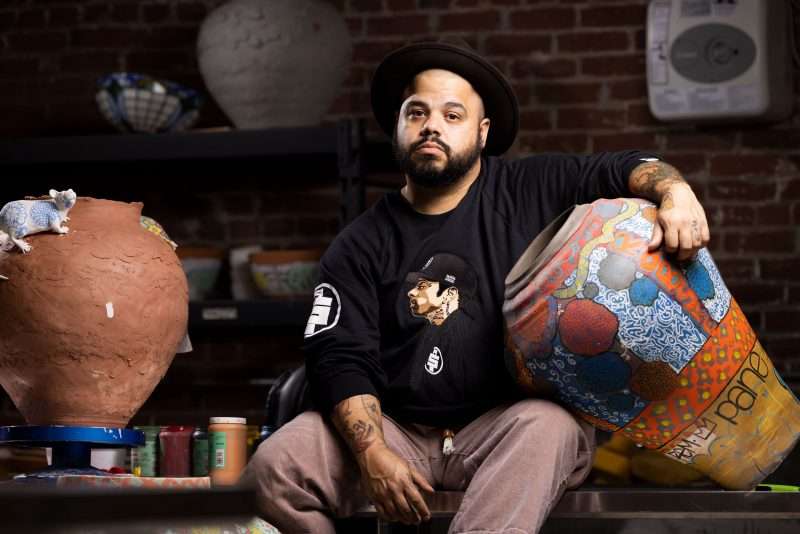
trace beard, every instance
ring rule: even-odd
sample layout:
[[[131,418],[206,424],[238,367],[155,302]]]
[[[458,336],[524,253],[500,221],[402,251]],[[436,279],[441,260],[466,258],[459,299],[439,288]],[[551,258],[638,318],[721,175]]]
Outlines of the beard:
[[[482,150],[479,131],[473,144],[460,154],[454,154],[451,147],[435,137],[426,138],[413,143],[407,148],[399,146],[395,132],[392,142],[394,157],[401,171],[405,173],[414,184],[423,187],[432,188],[452,185],[461,179],[472,167],[480,157]],[[447,159],[444,168],[437,170],[437,164],[438,160],[435,155],[421,154],[416,160],[411,157],[418,147],[427,142],[436,143],[443,151]]]

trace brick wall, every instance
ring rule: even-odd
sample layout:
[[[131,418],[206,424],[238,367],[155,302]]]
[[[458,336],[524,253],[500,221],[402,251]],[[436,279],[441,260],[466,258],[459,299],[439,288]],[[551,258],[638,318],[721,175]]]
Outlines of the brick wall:
[[[522,129],[510,156],[556,150],[583,152],[629,148],[653,149],[684,172],[705,205],[713,231],[710,247],[734,295],[743,306],[771,356],[787,376],[800,378],[800,356],[795,348],[800,341],[800,287],[797,225],[800,221],[800,120],[796,115],[780,125],[699,126],[659,123],[648,112],[645,81],[644,30],[645,0],[335,0],[348,22],[354,45],[352,69],[327,119],[368,117],[370,137],[382,136],[370,118],[368,88],[372,69],[385,53],[409,41],[442,34],[462,36],[503,70],[512,81],[521,104]],[[202,88],[194,55],[196,31],[202,19],[220,0],[187,1],[6,0],[0,10],[0,134],[5,137],[110,132],[93,103],[94,80],[103,73],[126,69],[165,77]],[[150,195],[148,205],[183,242],[215,241],[229,244],[258,240],[279,247],[300,246],[309,241],[329,240],[335,232],[335,191],[321,186],[308,198],[302,188],[245,194],[246,211],[239,209],[242,194],[207,195],[201,199],[202,210],[184,196],[176,205],[191,205],[182,211],[159,195]],[[153,422],[160,410],[190,418],[192,409],[211,410],[226,398],[237,408],[257,413],[252,404],[262,398],[265,386],[235,389],[252,377],[268,377],[298,361],[297,338],[263,332],[263,337],[199,340],[197,355],[181,356],[140,417]],[[198,128],[229,124],[219,109],[209,101]],[[16,416],[7,401],[2,416],[11,421]]]

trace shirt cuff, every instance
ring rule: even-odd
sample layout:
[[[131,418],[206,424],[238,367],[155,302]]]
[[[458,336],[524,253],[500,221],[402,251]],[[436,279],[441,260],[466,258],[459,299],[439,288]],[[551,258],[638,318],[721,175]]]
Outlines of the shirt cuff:
[[[640,152],[636,154],[623,164],[622,171],[623,169],[623,175],[628,179],[635,168],[644,163],[658,161],[662,161],[660,157],[651,153]]]
[[[354,372],[345,372],[337,375],[331,378],[326,378],[316,383],[312,383],[312,389],[313,395],[317,404],[316,408],[321,412],[326,415],[330,414],[333,408],[342,401],[350,397],[367,394],[378,397],[378,391],[368,377],[360,373]]]
[[[622,184],[627,193],[625,196],[633,196],[633,192],[630,190],[629,183],[631,174],[635,168],[644,163],[658,161],[662,161],[658,155],[650,153],[637,151],[637,152],[623,161],[621,167],[621,174],[624,179],[624,184]]]

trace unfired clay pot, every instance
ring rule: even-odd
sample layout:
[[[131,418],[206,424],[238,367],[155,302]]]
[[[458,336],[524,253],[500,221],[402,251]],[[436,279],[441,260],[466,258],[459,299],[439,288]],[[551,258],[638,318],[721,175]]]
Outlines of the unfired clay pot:
[[[0,381],[29,424],[51,424],[124,427],[150,394],[168,368],[187,329],[188,293],[186,278],[174,250],[166,241],[139,225],[142,205],[80,197],[70,213],[69,233],[62,236],[51,233],[36,234],[27,238],[34,249],[27,255],[16,252],[0,255],[0,270],[9,280],[0,282]]]
[[[292,127],[318,125],[331,106],[349,72],[352,46],[348,28],[342,16],[327,0],[232,0],[213,11],[204,21],[199,31],[197,49],[199,67],[207,87],[220,107],[238,128]]]
[[[656,207],[640,199],[602,199],[566,212],[538,236],[507,276],[504,312],[508,334],[509,366],[516,380],[535,395],[548,394],[572,409],[577,416],[607,431],[614,432],[694,468],[730,489],[750,489],[775,470],[800,437],[800,404],[777,373],[746,318],[725,285],[707,249],[700,249],[695,260],[680,264],[662,250],[647,251],[656,218]]]

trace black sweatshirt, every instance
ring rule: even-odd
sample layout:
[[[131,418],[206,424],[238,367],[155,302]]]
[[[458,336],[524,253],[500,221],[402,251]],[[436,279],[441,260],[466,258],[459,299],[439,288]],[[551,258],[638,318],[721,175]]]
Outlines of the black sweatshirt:
[[[320,281],[304,338],[307,371],[316,407],[326,415],[339,402],[354,395],[373,394],[381,400],[383,411],[397,420],[441,427],[465,424],[483,412],[517,394],[504,360],[502,307],[505,277],[535,236],[568,207],[597,199],[632,196],[626,184],[633,168],[655,156],[637,150],[584,156],[560,154],[538,155],[512,161],[494,157],[482,158],[481,173],[455,209],[440,215],[418,214],[398,191],[389,193],[344,229],[331,244],[321,260]]]

